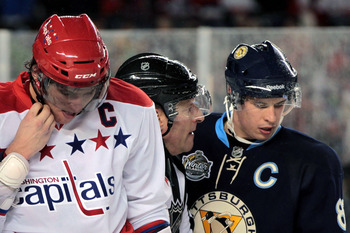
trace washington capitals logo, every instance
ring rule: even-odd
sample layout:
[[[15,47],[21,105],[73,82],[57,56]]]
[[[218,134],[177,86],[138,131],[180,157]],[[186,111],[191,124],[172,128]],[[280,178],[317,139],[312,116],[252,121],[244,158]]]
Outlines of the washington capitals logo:
[[[109,210],[109,202],[105,201],[103,206],[90,205],[92,201],[103,200],[108,200],[114,193],[114,176],[108,176],[100,172],[94,174],[94,176],[87,180],[82,180],[75,176],[73,171],[67,160],[63,160],[63,166],[67,175],[59,176],[50,176],[44,177],[26,178],[19,189],[17,198],[18,198],[16,205],[31,206],[42,206],[46,205],[49,211],[57,211],[60,206],[75,203],[80,211],[87,216],[94,216],[103,214]]]

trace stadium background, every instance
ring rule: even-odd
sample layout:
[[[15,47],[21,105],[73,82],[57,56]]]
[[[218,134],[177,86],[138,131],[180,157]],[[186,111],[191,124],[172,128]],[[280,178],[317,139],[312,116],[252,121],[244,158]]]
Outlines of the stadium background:
[[[202,83],[206,85],[213,97],[213,110],[221,112],[225,111],[223,103],[225,92],[224,72],[226,58],[236,45],[240,43],[250,44],[270,40],[279,46],[285,53],[292,64],[297,69],[303,94],[302,108],[293,110],[284,120],[284,125],[295,128],[325,142],[335,149],[339,155],[345,171],[344,191],[346,210],[350,204],[350,54],[350,0],[322,0],[316,1],[300,0],[270,1],[268,6],[260,0],[210,0],[174,1],[156,0],[130,1],[117,0],[88,1],[64,0],[60,1],[40,0],[0,0],[0,82],[14,80],[20,72],[24,70],[24,62],[31,58],[31,47],[38,29],[43,20],[53,13],[61,15],[87,13],[100,29],[102,37],[109,49],[111,60],[111,71],[114,75],[118,68],[127,58],[141,52],[156,52],[181,61],[190,67]],[[347,219],[350,219],[350,212],[347,210]]]

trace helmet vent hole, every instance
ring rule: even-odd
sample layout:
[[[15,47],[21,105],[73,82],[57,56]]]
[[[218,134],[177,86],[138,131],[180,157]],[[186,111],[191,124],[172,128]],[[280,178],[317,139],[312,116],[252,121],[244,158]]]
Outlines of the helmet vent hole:
[[[100,74],[103,73],[104,69],[103,67],[100,71]]]
[[[67,63],[64,61],[60,61],[60,63],[65,64]]]
[[[59,70],[58,67],[57,67],[53,65],[52,66],[53,68],[57,70]]]
[[[90,61],[75,61],[74,64],[83,64],[91,63],[95,62],[92,60],[88,60]]]
[[[61,70],[61,74],[62,74],[68,77],[68,72],[64,70]]]

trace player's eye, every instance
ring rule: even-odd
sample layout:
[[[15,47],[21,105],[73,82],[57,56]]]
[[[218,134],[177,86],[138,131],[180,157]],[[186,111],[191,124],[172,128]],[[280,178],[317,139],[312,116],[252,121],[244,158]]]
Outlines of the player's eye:
[[[255,101],[254,104],[255,107],[263,109],[263,108],[267,108],[268,106],[268,104],[263,102],[259,102]]]
[[[284,106],[286,102],[285,100],[280,102],[276,104],[274,104],[275,109],[276,108],[280,108]]]

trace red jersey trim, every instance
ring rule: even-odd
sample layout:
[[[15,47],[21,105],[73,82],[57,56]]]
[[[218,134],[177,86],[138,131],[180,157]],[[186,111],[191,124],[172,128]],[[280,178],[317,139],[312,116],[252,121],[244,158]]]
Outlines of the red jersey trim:
[[[136,230],[135,229],[135,233],[153,233],[158,232],[163,229],[169,226],[169,223],[165,221],[161,220],[157,220],[157,221],[152,222],[141,227]]]

